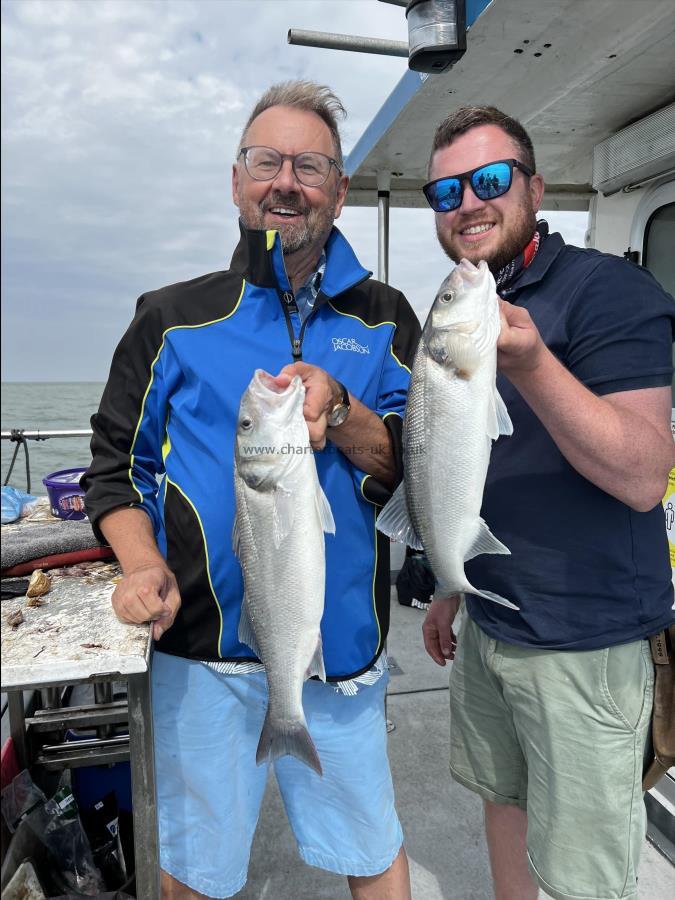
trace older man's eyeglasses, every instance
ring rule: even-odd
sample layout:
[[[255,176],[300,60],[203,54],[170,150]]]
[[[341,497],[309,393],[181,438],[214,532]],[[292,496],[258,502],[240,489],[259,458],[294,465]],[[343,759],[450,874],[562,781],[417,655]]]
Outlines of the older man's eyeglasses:
[[[457,175],[440,178],[426,184],[422,189],[431,208],[437,212],[448,212],[459,208],[463,198],[464,183],[468,182],[476,196],[481,200],[486,201],[503,195],[511,188],[514,168],[521,170],[528,178],[534,174],[530,168],[515,159],[507,159],[493,162]]]
[[[328,179],[332,166],[341,175],[341,170],[336,160],[319,152],[307,151],[296,155],[282,154],[276,149],[262,146],[242,147],[238,155],[243,156],[245,168],[250,177],[258,181],[270,181],[276,177],[286,159],[291,160],[293,172],[298,181],[305,186],[316,187],[323,185]]]

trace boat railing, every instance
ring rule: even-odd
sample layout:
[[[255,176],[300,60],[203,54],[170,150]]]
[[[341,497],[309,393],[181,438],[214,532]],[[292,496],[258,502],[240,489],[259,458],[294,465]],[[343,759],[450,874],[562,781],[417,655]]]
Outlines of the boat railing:
[[[30,495],[31,487],[30,457],[27,442],[31,440],[38,441],[60,438],[78,438],[91,437],[93,432],[89,429],[44,430],[39,429],[12,429],[8,431],[0,431],[1,440],[8,440],[16,444],[6,477],[2,485],[8,485],[21,445],[24,449],[26,472],[26,490]]]
[[[43,430],[11,429],[13,430],[0,432],[0,437],[4,440],[14,441],[20,443],[24,440],[34,440],[39,441],[54,438],[81,437],[91,437],[93,433],[91,429],[71,430]]]

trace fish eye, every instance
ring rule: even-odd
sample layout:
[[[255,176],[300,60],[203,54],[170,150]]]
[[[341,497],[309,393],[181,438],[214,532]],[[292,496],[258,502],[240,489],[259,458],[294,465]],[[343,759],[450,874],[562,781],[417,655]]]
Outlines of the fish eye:
[[[440,297],[440,301],[445,304],[450,303],[453,299],[454,296],[452,291],[443,293]]]
[[[253,423],[252,419],[248,417],[245,417],[240,420],[239,425],[240,429],[244,431],[249,431],[253,427]]]

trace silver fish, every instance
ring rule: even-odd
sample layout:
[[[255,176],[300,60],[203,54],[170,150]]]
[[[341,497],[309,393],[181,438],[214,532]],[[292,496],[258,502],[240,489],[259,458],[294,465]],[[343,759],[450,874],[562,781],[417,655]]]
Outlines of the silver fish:
[[[378,518],[377,528],[394,539],[424,550],[436,579],[440,596],[466,591],[517,610],[510,600],[470,584],[464,572],[464,562],[482,553],[509,554],[508,548],[493,536],[480,514],[492,443],[500,434],[509,435],[513,430],[511,420],[496,387],[496,345],[500,331],[499,303],[493,278],[484,260],[477,267],[464,258],[441,286],[425,324],[413,366],[404,422],[404,480]]]
[[[335,527],[330,506],[319,482],[303,411],[305,391],[301,378],[296,375],[286,389],[279,388],[269,374],[257,369],[241,400],[235,443],[235,481],[236,515],[232,542],[242,567],[245,591],[239,628],[239,640],[248,645],[264,664],[268,684],[269,704],[256,755],[257,764],[288,754],[297,757],[322,775],[320,760],[308,730],[302,704],[303,682],[313,674],[325,681],[320,625],[324,607],[325,581],[325,552],[324,531],[334,533]]]

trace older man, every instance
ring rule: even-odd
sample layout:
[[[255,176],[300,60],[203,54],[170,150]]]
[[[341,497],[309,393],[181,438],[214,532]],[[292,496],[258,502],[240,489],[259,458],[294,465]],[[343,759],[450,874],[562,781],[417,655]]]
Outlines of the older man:
[[[435,213],[439,241],[451,259],[487,260],[502,298],[502,329],[498,345],[498,386],[513,423],[514,433],[493,445],[481,512],[496,536],[510,548],[511,556],[480,555],[466,563],[469,582],[514,601],[518,611],[467,594],[467,617],[450,679],[452,776],[484,798],[486,829],[497,900],[530,900],[538,895],[538,885],[554,898],[635,898],[637,869],[645,822],[641,791],[643,755],[652,705],[653,671],[647,639],[673,621],[673,590],[660,502],[675,455],[670,430],[671,347],[675,305],[647,271],[616,257],[569,246],[535,217],[545,190],[529,136],[518,122],[494,107],[461,108],[440,125],[435,136],[425,194]],[[433,601],[424,626],[425,646],[439,665],[454,656],[457,597]]]
[[[257,103],[244,129],[233,169],[232,194],[240,212],[241,239],[228,269],[142,296],[133,322],[117,349],[99,412],[94,416],[93,463],[85,479],[89,517],[115,550],[125,572],[112,601],[123,622],[154,621],[153,688],[163,891],[167,897],[231,897],[245,884],[251,843],[267,776],[267,767],[256,768],[255,756],[268,698],[264,672],[248,647],[237,640],[243,581],[230,541],[234,509],[232,468],[235,427],[240,398],[256,367],[275,373],[281,387],[298,373],[306,386],[305,412],[320,478],[337,522],[336,536],[326,539],[327,572],[322,641],[328,683],[306,681],[302,703],[323,768],[323,778],[291,756],[274,761],[275,772],[303,861],[347,876],[354,898],[409,898],[409,876],[387,758],[383,699],[387,676],[381,656],[388,627],[388,545],[375,534],[375,514],[400,476],[400,433],[411,359],[420,330],[404,296],[372,279],[335,226],[347,193],[336,117],[342,104],[326,87],[294,81],[271,88]],[[165,476],[159,498],[156,474]]]

